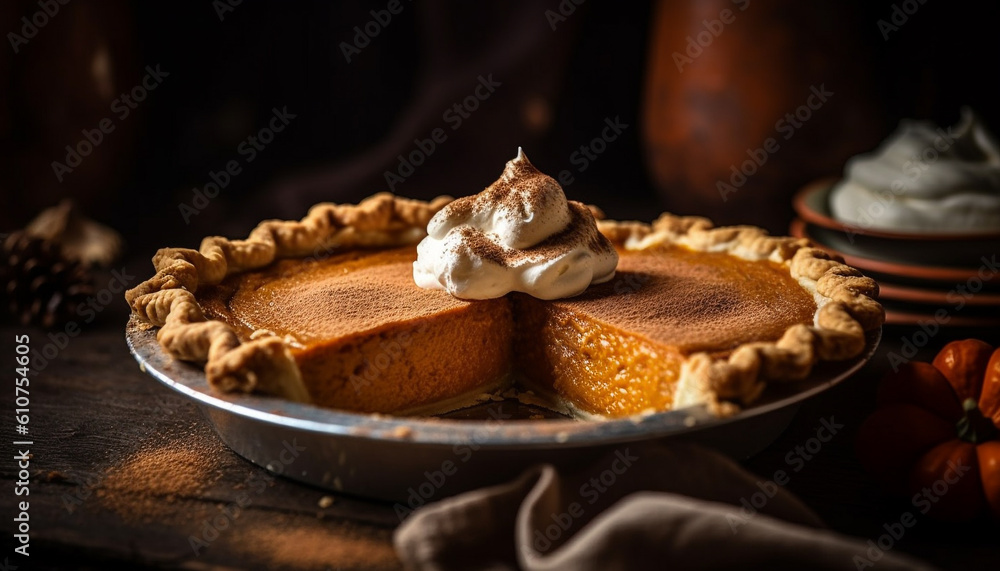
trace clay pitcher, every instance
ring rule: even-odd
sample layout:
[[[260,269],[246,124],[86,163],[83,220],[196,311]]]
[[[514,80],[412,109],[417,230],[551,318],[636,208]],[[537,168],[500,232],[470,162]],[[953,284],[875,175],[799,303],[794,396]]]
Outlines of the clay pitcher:
[[[643,139],[648,169],[668,208],[676,213],[706,215],[721,224],[746,223],[760,225],[784,234],[791,214],[790,197],[802,185],[821,176],[839,175],[847,157],[875,146],[883,129],[877,104],[871,96],[871,72],[850,7],[830,0],[809,3],[774,0],[699,0],[684,2],[659,0],[654,7],[643,108]]]

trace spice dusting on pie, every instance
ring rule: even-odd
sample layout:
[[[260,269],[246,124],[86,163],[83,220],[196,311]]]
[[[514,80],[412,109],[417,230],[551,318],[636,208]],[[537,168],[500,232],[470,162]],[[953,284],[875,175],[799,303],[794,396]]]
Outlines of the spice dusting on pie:
[[[595,210],[567,200],[556,182],[537,171],[520,151],[497,182],[478,195],[453,201],[445,197],[426,203],[380,193],[356,205],[319,204],[300,222],[264,221],[245,241],[205,238],[199,250],[163,249],[153,259],[158,274],[126,294],[137,318],[160,327],[158,338],[166,350],[179,359],[206,363],[206,378],[219,390],[269,393],[339,409],[396,414],[453,410],[470,403],[470,396],[517,385],[553,396],[555,403],[582,416],[615,417],[701,405],[718,414],[730,414],[757,398],[768,382],[804,379],[818,361],[848,359],[863,352],[866,332],[880,327],[883,317],[875,282],[799,239],[770,236],[754,226],[715,228],[704,218],[663,215],[653,223],[595,221]]]
[[[282,260],[260,271],[237,274],[198,292],[198,299],[208,315],[232,325],[240,337],[247,339],[259,330],[283,339],[298,366],[310,398],[320,405],[369,412],[396,412],[432,403],[444,397],[482,392],[482,386],[505,378],[510,368],[513,325],[510,304],[505,300],[469,303],[439,291],[417,288],[413,282],[412,265],[417,253],[413,246],[380,250],[354,251],[315,261]]]
[[[583,410],[607,416],[616,416],[649,410],[670,410],[685,355],[704,350],[721,356],[748,342],[780,338],[789,327],[811,321],[817,307],[812,295],[795,282],[786,270],[771,262],[751,262],[723,253],[705,253],[674,246],[660,246],[636,252],[623,252],[615,281],[591,288],[578,298],[543,303],[526,296],[515,298],[516,314],[519,318],[514,352],[522,359],[521,369],[532,385],[552,388]]]

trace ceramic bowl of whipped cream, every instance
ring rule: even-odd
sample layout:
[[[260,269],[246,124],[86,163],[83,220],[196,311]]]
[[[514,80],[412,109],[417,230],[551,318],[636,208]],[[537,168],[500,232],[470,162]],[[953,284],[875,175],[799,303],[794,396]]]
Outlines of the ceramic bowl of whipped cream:
[[[965,107],[957,124],[946,128],[926,121],[906,120],[874,151],[851,158],[846,165],[843,178],[838,181],[821,181],[806,188],[796,197],[795,206],[800,216],[809,223],[858,235],[909,240],[962,240],[1000,237],[1000,144],[976,115]]]

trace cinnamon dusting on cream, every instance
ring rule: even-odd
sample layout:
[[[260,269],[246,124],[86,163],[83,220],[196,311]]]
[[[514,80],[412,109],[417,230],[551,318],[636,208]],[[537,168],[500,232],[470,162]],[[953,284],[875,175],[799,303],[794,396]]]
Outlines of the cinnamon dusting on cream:
[[[519,148],[518,156],[507,163],[501,177],[479,194],[455,200],[435,215],[428,225],[428,235],[418,247],[418,259],[414,264],[414,279],[422,288],[444,289],[457,298],[484,299],[499,297],[513,291],[520,291],[544,299],[554,299],[578,295],[593,283],[601,283],[613,277],[618,255],[611,243],[598,231],[593,212],[583,204],[567,200],[562,188],[555,180],[537,170]]]

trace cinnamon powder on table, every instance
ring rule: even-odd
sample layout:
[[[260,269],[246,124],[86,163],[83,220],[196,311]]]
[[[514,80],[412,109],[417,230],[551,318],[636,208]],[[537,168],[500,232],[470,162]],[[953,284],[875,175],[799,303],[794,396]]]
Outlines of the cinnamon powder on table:
[[[96,494],[102,503],[128,523],[145,524],[156,522],[198,520],[215,513],[212,504],[204,503],[204,514],[191,512],[192,502],[181,504],[179,500],[199,497],[210,491],[222,476],[220,466],[227,451],[218,439],[192,430],[183,438],[149,442],[109,469]],[[287,568],[324,570],[341,567],[373,570],[399,568],[399,563],[391,543],[391,532],[383,529],[373,530],[351,524],[321,522],[312,517],[275,514],[260,522],[235,526],[219,540],[233,550],[242,552],[272,568]]]
[[[279,516],[266,525],[237,530],[233,537],[235,546],[255,558],[265,561],[274,568],[314,569],[323,570],[340,568],[361,569],[397,569],[400,563],[393,549],[389,532],[367,532],[348,524],[331,524]]]
[[[156,443],[141,448],[110,469],[97,493],[104,505],[119,514],[124,520],[132,522],[146,522],[157,521],[176,513],[176,499],[197,497],[211,487],[221,476],[218,466],[222,446],[214,439],[199,438],[193,433],[189,439],[162,444]]]

